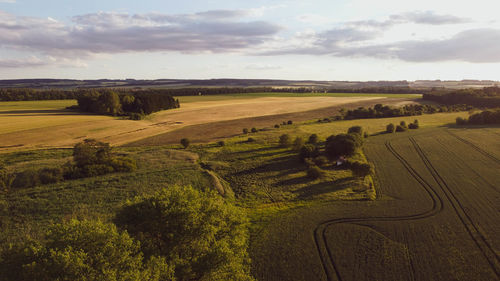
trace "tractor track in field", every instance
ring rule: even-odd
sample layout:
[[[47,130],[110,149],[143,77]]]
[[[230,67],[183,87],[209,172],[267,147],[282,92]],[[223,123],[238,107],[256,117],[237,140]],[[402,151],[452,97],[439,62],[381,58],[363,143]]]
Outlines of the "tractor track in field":
[[[411,136],[410,140],[413,144],[422,160],[423,160],[426,167],[436,181],[448,200],[459,219],[462,223],[470,236],[486,259],[495,273],[497,277],[500,277],[500,258],[499,256],[472,220],[465,210],[464,206],[460,202],[456,196],[443,178],[432,164],[424,152],[415,140]]]
[[[448,130],[445,131],[460,141],[468,145],[478,152],[489,158],[498,164],[500,164],[500,159],[488,152],[479,147],[473,143],[453,133]]]
[[[436,215],[443,210],[443,202],[441,198],[430,183],[423,178],[392,146],[390,142],[386,141],[386,148],[396,157],[415,180],[422,186],[429,196],[432,202],[432,206],[430,209],[420,213],[405,216],[373,217],[343,218],[328,220],[317,225],[313,232],[314,241],[326,276],[328,281],[336,280],[341,281],[343,280],[333,258],[333,254],[328,246],[326,233],[326,229],[330,226],[335,224],[344,223],[375,222],[373,221],[390,221],[394,222],[401,221],[417,220],[431,217]],[[410,257],[408,254],[411,280],[414,280],[414,271],[412,262]]]

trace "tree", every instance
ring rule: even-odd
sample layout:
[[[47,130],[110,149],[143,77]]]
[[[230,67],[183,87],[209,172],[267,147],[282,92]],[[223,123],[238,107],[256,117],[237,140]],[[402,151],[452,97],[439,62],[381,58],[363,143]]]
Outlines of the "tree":
[[[400,124],[401,127],[406,128],[407,128],[407,125],[405,121],[401,121]]]
[[[395,131],[395,125],[392,123],[391,123],[387,125],[386,128],[386,132],[389,133],[394,133]]]
[[[407,128],[400,125],[397,125],[396,128],[396,132],[403,132],[407,130]]]
[[[187,138],[182,138],[180,141],[181,144],[186,150],[187,146],[188,148],[190,144],[190,140]]]
[[[247,221],[243,213],[237,208],[227,203],[219,196],[213,192],[205,193],[196,190],[190,186],[184,187],[172,186],[167,189],[163,189],[153,196],[136,198],[133,202],[127,203],[122,210],[118,212],[115,222],[135,237],[140,240],[142,249],[146,256],[154,255],[165,256],[167,263],[175,265],[175,275],[178,280],[251,280],[246,264],[248,256],[246,250],[247,235],[245,225]]]
[[[318,142],[318,138],[319,139],[317,134],[313,134],[309,136],[308,143],[311,144],[316,144]]]
[[[305,144],[303,139],[300,137],[296,137],[292,145],[294,151],[300,151],[300,150],[304,145]]]
[[[251,132],[254,133],[256,133],[258,131],[254,126],[252,129],[251,127]]]
[[[249,132],[247,128],[245,128],[242,130],[243,134],[248,134],[248,132]]]
[[[363,135],[363,130],[361,126],[353,126],[349,128],[347,132],[349,134],[357,133],[358,134]]]
[[[279,145],[282,147],[290,147],[292,145],[291,140],[291,139],[290,135],[286,134],[284,134],[279,137]]]
[[[309,178],[316,179],[320,178],[324,176],[324,173],[322,169],[315,165],[312,165],[308,167],[307,171],[307,175]]]
[[[65,223],[52,225],[46,233],[45,242],[41,243],[32,241],[14,245],[2,253],[0,260],[0,280],[39,280],[43,281],[56,280],[74,280],[78,281],[91,280],[102,280],[106,281],[123,280],[173,280],[173,272],[172,267],[166,264],[164,258],[152,257],[145,262],[138,243],[125,232],[119,232],[113,224],[109,224],[98,221],[85,221],[72,220]]]
[[[81,168],[88,165],[109,163],[111,159],[111,148],[109,143],[105,143],[97,141],[94,139],[86,139],[82,142],[78,143],[74,146],[73,153],[73,157],[77,167]]]
[[[299,152],[299,158],[301,162],[305,162],[305,159],[309,158],[313,158],[319,155],[319,151],[317,146],[311,144],[307,144],[303,146],[302,147]]]
[[[335,136],[333,135],[328,138],[325,145],[325,152],[327,156],[331,159],[335,159],[340,156],[352,156],[361,145],[358,139],[362,137],[357,138],[356,135],[358,134],[340,134]]]

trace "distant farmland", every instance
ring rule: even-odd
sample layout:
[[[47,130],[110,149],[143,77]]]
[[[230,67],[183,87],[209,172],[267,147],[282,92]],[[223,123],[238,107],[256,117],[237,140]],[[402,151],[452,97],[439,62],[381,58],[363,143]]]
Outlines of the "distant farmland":
[[[379,181],[378,200],[371,202],[353,202],[329,203],[291,212],[289,216],[275,220],[270,226],[259,233],[260,242],[254,246],[255,273],[258,280],[495,280],[499,278],[500,266],[498,251],[500,243],[500,215],[498,207],[500,200],[500,148],[498,142],[498,129],[445,129],[433,128],[410,133],[383,135],[369,138],[365,151],[369,160],[374,163]]]

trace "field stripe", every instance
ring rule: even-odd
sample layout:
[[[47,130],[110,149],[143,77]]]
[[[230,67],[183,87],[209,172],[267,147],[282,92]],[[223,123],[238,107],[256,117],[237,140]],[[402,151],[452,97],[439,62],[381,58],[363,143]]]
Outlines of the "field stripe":
[[[458,217],[466,229],[470,236],[487,260],[497,277],[500,277],[500,260],[499,256],[483,235],[479,230],[465,210],[465,209],[446,182],[438,172],[414,138],[410,138],[410,140],[413,144],[418,154],[424,162],[424,164],[438,184],[453,208]]]
[[[453,133],[448,130],[446,130],[448,133],[464,143],[470,146],[475,150],[480,153],[496,162],[498,164],[500,164],[500,159],[496,157],[490,153],[482,149],[476,145],[469,141]]]
[[[342,281],[342,277],[336,265],[327,241],[326,230],[331,225],[342,223],[386,221],[399,221],[418,220],[434,216],[443,210],[443,201],[431,184],[424,179],[393,147],[388,140],[385,144],[387,149],[395,156],[414,179],[422,186],[429,196],[433,203],[431,209],[416,214],[404,216],[377,217],[344,218],[329,220],[321,223],[315,228],[313,233],[314,241],[328,281],[335,280]],[[411,280],[414,280],[413,264],[411,258],[409,258],[410,268],[410,274]]]

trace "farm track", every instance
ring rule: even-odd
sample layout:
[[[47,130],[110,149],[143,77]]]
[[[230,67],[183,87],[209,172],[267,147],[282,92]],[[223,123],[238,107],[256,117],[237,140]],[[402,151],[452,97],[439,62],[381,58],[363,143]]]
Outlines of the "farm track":
[[[500,164],[500,159],[496,157],[490,153],[482,149],[473,143],[453,133],[448,130],[445,131],[460,141],[468,145],[475,150],[480,153],[496,162],[498,164]]]
[[[436,215],[443,210],[443,202],[441,198],[437,193],[431,184],[427,181],[394,149],[389,141],[385,142],[386,147],[399,161],[411,175],[424,189],[432,201],[432,208],[420,213],[405,216],[373,217],[344,218],[338,219],[328,220],[321,223],[315,228],[313,233],[315,245],[321,260],[323,269],[328,281],[336,280],[341,281],[343,280],[333,258],[333,255],[328,245],[326,231],[328,227],[335,224],[346,223],[372,222],[377,221],[392,222],[414,220],[425,219]],[[414,280],[414,271],[409,253],[408,255],[410,266],[410,276],[411,280]]]
[[[420,157],[423,160],[426,167],[440,187],[443,192],[470,236],[484,256],[497,276],[500,277],[500,257],[486,239],[472,220],[465,210],[464,206],[460,202],[456,196],[443,178],[432,164],[424,152],[415,140],[414,138],[410,138]],[[478,148],[478,152],[483,151]],[[460,137],[456,136],[460,141]]]

